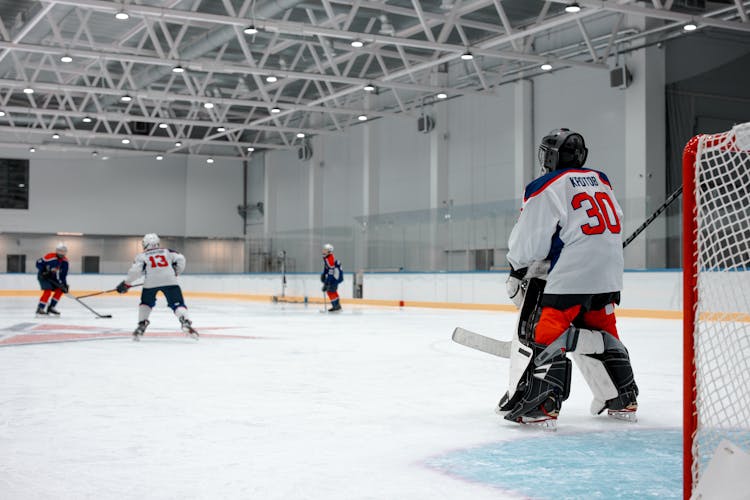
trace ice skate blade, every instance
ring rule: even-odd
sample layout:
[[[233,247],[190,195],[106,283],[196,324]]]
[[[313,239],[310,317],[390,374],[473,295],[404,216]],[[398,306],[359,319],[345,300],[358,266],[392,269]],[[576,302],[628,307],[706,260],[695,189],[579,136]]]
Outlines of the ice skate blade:
[[[624,410],[620,411],[612,410],[608,410],[608,416],[615,419],[624,421],[632,423],[637,423],[637,418],[636,411],[630,410]]]
[[[132,336],[132,340],[135,342],[140,342],[141,338],[142,335],[135,334]]]
[[[537,418],[533,417],[518,417],[517,422],[523,425],[539,428],[539,429],[550,432],[553,432],[557,431],[557,418],[553,417],[541,417]]]

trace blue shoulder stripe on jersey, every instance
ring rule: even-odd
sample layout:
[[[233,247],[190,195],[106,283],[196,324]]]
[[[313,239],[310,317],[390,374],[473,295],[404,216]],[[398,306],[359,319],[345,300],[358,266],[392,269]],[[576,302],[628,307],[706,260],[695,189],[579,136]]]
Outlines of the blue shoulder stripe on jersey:
[[[561,176],[568,173],[582,173],[580,174],[592,173],[596,174],[602,182],[611,188],[611,185],[605,173],[596,170],[577,168],[569,168],[550,172],[534,180],[526,186],[524,197],[524,202],[544,191],[548,186],[554,182]]]

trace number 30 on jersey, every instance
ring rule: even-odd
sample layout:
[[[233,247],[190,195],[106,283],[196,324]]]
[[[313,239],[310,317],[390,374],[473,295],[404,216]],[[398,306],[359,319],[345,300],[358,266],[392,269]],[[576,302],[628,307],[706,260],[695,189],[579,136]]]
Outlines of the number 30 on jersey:
[[[573,198],[571,203],[574,210],[582,209],[586,209],[586,215],[596,220],[580,226],[584,234],[589,235],[603,234],[606,229],[612,233],[616,234],[621,232],[621,225],[613,203],[607,192],[596,192],[593,197],[588,193],[582,192],[576,194]]]

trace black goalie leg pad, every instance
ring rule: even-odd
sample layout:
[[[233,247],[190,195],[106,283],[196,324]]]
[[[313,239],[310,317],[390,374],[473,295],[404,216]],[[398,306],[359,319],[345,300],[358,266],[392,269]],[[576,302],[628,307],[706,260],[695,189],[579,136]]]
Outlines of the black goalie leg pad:
[[[511,421],[519,421],[522,417],[537,418],[551,417],[555,418],[559,413],[562,403],[569,396],[571,379],[572,363],[562,353],[540,366],[530,363],[514,397],[501,402],[500,411],[508,411],[504,418]],[[533,343],[534,353],[536,355],[543,351],[546,346]]]
[[[637,398],[639,391],[634,379],[632,367],[627,352],[619,350],[608,350],[601,354],[591,355],[592,358],[598,359],[602,362],[612,382],[616,388],[618,393],[616,397],[606,401],[606,409],[615,411],[624,410],[633,410],[637,408]]]

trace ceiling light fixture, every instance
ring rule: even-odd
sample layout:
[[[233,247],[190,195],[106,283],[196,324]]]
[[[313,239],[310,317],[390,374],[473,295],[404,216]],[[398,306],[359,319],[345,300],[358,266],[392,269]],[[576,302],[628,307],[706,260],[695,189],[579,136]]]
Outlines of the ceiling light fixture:
[[[29,87],[27,87],[23,89],[23,93],[28,94],[32,94],[34,93],[34,89]]]
[[[376,87],[371,83],[367,83],[363,88],[364,91],[370,92],[374,92],[376,89]]]
[[[102,160],[108,160],[109,158],[109,156],[105,156],[107,155],[103,156],[102,155]]]
[[[436,98],[439,99],[445,99],[448,97],[447,93],[443,92],[439,92],[441,93],[436,94]]]
[[[121,96],[120,100],[123,102],[130,102],[133,100],[132,96],[126,94],[126,95]]]
[[[473,54],[469,51],[468,50],[465,52],[460,56],[462,60],[467,61],[469,61],[473,59],[474,58]]]
[[[212,109],[214,108],[214,104],[211,102],[205,102],[203,105],[204,108],[207,109]]]
[[[305,136],[305,134],[301,132],[300,132],[296,134],[296,137],[299,138],[304,138]]]
[[[244,33],[248,35],[253,35],[259,32],[258,31],[258,30],[254,25],[250,25],[243,30]]]
[[[3,111],[0,111],[0,117],[3,117],[7,114]]]
[[[567,5],[564,10],[568,13],[577,13],[581,11],[581,7],[580,7],[579,3],[574,1]]]
[[[54,140],[60,139],[60,135],[57,133],[55,133],[52,135],[52,139],[56,139]]]
[[[365,45],[364,44],[361,40],[354,40],[350,42],[351,47],[356,48],[361,48]]]
[[[82,120],[83,123],[90,123],[92,122],[92,118],[88,116],[85,116]]]
[[[30,153],[34,153],[36,150],[36,148],[34,147],[30,147],[29,150]]]
[[[130,144],[131,140],[127,138],[123,138],[121,141],[122,144]]]
[[[545,71],[549,71],[552,69],[552,65],[549,63],[543,63],[540,67],[541,70]]]
[[[172,68],[172,72],[175,73],[183,73],[185,72],[185,68],[180,65],[177,65]]]
[[[266,77],[266,82],[270,83],[274,83],[278,81],[278,79],[277,77],[273,75],[270,75]]]
[[[270,111],[271,113],[276,114],[281,112],[281,109],[277,107],[274,107],[270,109]]]
[[[180,147],[182,146],[182,142],[180,141],[176,141],[175,143],[175,147]]]
[[[247,151],[250,152],[256,151],[255,150],[255,148],[253,147],[247,147]]]
[[[697,29],[697,25],[693,22],[691,21],[683,26],[683,30],[689,32],[694,31]]]
[[[159,123],[158,126],[161,129],[167,129],[169,124],[161,122],[163,123]]]
[[[129,19],[129,15],[126,11],[122,10],[120,10],[115,14],[115,18],[118,20],[125,20]]]
[[[95,150],[91,152],[91,156],[95,158],[98,156],[98,151]]]
[[[211,164],[213,164],[214,163],[214,159],[211,157],[210,157],[206,159],[206,163]]]
[[[154,158],[158,161],[164,160],[163,159],[164,157],[162,155],[158,155]]]
[[[359,115],[358,118],[359,121],[367,121],[368,119],[368,117],[367,116],[363,114],[364,115]]]
[[[217,128],[217,131],[220,132],[225,132],[226,130],[226,128],[222,126],[221,126]]]
[[[69,63],[73,61],[72,57],[69,55],[66,54],[60,57],[60,61],[64,63]]]

